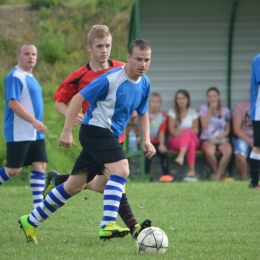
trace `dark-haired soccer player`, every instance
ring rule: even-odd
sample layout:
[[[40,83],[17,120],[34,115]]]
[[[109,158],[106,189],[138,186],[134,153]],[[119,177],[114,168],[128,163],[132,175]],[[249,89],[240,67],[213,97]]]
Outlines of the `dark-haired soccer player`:
[[[124,65],[123,62],[113,60],[109,60],[109,58],[112,46],[112,36],[107,25],[94,25],[88,34],[87,43],[87,48],[91,57],[90,62],[71,73],[59,87],[54,95],[55,103],[55,108],[65,119],[68,109],[68,105],[76,94],[82,89],[90,84],[95,78],[114,68]],[[139,233],[142,229],[151,225],[151,221],[148,219],[144,220],[142,223],[138,224],[131,209],[124,190],[120,204],[119,210],[119,214],[126,225],[130,229],[130,233],[136,238]],[[46,187],[44,191],[44,199],[53,187],[65,182],[68,179],[69,175],[60,175],[55,171],[51,171],[47,173]],[[87,189],[102,193],[108,180],[102,171],[98,171],[97,176],[87,183],[85,189]],[[88,101],[84,101],[82,105],[82,113],[78,113],[74,123],[74,125],[80,125],[89,105]],[[119,139],[119,143],[123,143],[125,139],[125,135],[123,132]]]
[[[67,181],[51,190],[43,202],[28,215],[22,216],[19,220],[27,239],[27,241],[37,243],[36,230],[40,223],[44,221],[58,209],[64,205],[67,200],[81,191],[89,181],[93,179],[99,170],[106,169],[106,173],[109,178],[104,190],[103,205],[103,218],[100,224],[102,229],[99,232],[99,238],[104,239],[118,237],[122,237],[128,234],[129,229],[119,227],[116,223],[117,215],[122,195],[124,185],[129,174],[129,168],[128,161],[122,146],[118,143],[118,139],[122,134],[134,110],[136,110],[138,115],[138,126],[142,142],[142,147],[147,157],[150,158],[156,153],[154,146],[150,143],[150,135],[148,111],[148,100],[150,92],[150,83],[145,74],[149,67],[151,58],[151,50],[150,45],[146,40],[140,39],[132,42],[129,47],[127,55],[127,63],[123,66],[111,70],[101,76],[95,80],[87,87],[74,96],[67,112],[64,127],[60,137],[60,145],[69,148],[74,144],[72,133],[73,125],[79,110],[84,100],[88,100],[90,105],[80,127],[79,137],[82,148],[82,150],[75,163],[73,168],[72,173]]]

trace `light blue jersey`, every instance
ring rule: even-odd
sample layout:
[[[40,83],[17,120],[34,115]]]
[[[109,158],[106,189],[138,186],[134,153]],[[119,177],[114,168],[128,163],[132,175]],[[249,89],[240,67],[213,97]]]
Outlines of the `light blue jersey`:
[[[110,129],[116,138],[119,138],[123,132],[134,110],[136,110],[138,114],[145,114],[148,110],[148,99],[150,92],[150,82],[146,75],[140,77],[138,81],[134,81],[128,78],[126,74],[123,66],[111,70],[97,78],[87,87],[81,90],[80,94],[91,104],[81,124],[92,125]]]
[[[6,77],[4,81],[5,93],[5,104],[4,127],[4,131],[6,142],[31,141],[37,140],[44,139],[44,134],[38,133],[36,129],[32,125],[32,124],[22,119],[15,114],[10,108],[8,104],[10,100],[18,100],[28,113],[29,113],[38,120],[42,122],[43,116],[43,104],[42,91],[41,87],[38,82],[33,75],[27,73],[16,65],[9,73]]]
[[[250,119],[253,121],[260,121],[260,54],[256,55],[258,56],[255,56],[252,62],[251,77],[251,86],[250,93],[251,91],[250,110]]]

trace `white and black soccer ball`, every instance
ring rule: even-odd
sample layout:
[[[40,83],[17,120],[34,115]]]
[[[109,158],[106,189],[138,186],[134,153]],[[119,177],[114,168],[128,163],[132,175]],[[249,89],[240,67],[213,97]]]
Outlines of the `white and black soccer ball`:
[[[165,232],[161,229],[157,227],[151,227],[145,228],[145,229],[141,231],[137,238],[136,243],[137,248],[139,253],[156,254],[164,254],[166,251],[168,247],[168,238]]]

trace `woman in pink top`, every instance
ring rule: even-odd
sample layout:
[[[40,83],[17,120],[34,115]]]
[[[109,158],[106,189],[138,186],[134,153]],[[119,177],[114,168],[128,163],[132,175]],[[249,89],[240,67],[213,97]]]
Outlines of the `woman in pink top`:
[[[228,136],[230,132],[230,116],[231,118],[230,110],[227,108],[222,106],[220,100],[220,95],[219,91],[216,87],[212,87],[207,90],[207,94],[208,104],[201,106],[199,111],[200,121],[202,129],[200,137],[201,141],[201,148],[205,155],[207,161],[213,172],[212,178],[216,180],[220,180],[223,175],[230,160],[232,153],[232,147],[228,139]],[[218,164],[215,154],[216,148],[221,152],[222,156]]]
[[[181,165],[184,163],[185,154],[189,170],[187,176],[184,180],[189,180],[191,176],[195,181],[195,166],[196,150],[199,145],[199,139],[197,135],[199,131],[199,127],[198,114],[196,110],[189,108],[190,104],[190,100],[189,93],[185,90],[178,90],[175,95],[174,107],[168,111],[168,130],[171,137],[168,141],[168,147],[173,150],[180,151],[175,161]]]
[[[235,136],[234,145],[234,150],[236,167],[241,176],[242,180],[248,180],[248,168],[247,159],[250,153],[253,146],[253,135],[252,122],[250,119],[250,100],[248,99],[239,103],[238,103],[233,112],[232,117],[233,132]]]

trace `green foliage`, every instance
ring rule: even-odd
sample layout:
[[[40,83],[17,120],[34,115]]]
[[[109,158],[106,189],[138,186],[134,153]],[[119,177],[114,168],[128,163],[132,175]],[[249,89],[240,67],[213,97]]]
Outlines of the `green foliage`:
[[[31,0],[38,5],[37,10],[32,10],[28,8],[28,4],[19,5],[19,19],[11,19],[13,14],[11,5],[6,11],[11,11],[6,16],[7,21],[10,26],[12,34],[5,34],[6,30],[0,31],[0,96],[4,96],[3,80],[7,73],[17,64],[16,53],[19,45],[26,43],[34,43],[38,50],[38,61],[33,73],[43,88],[44,103],[45,101],[44,122],[48,128],[46,136],[47,152],[49,157],[49,161],[47,165],[47,170],[54,169],[64,173],[70,172],[76,158],[80,150],[80,145],[78,142],[77,129],[75,129],[75,140],[78,146],[70,149],[63,149],[58,146],[58,142],[64,120],[54,109],[54,102],[52,97],[54,93],[63,80],[73,71],[89,61],[89,54],[86,48],[87,33],[94,24],[107,24],[113,36],[113,47],[110,58],[125,61],[127,47],[128,23],[133,0],[109,0],[105,1],[95,0],[78,0],[50,1],[45,1]],[[3,124],[0,124],[0,160],[1,166],[5,164],[5,141],[3,133]],[[22,174],[16,178],[17,182],[28,179],[30,167],[23,169]],[[4,102],[0,102],[0,122],[3,122],[4,108]],[[30,0],[12,0],[7,2],[13,4],[28,2]],[[56,3],[50,8],[42,3]],[[23,22],[19,22],[20,18]]]
[[[32,9],[36,9],[38,10],[42,8],[43,7],[49,8],[51,7],[55,7],[63,1],[59,0],[26,0],[31,6]]]
[[[1,206],[0,211],[2,225],[0,234],[1,248],[1,260],[17,259],[21,260],[36,259],[43,260],[47,259],[54,260],[74,259],[81,260],[105,260],[109,259],[122,260],[132,260],[141,259],[158,260],[162,259],[167,260],[179,259],[190,260],[228,260],[260,259],[259,240],[259,190],[249,190],[246,182],[210,182],[188,183],[141,183],[129,182],[126,186],[128,200],[137,220],[141,221],[150,217],[153,225],[162,228],[169,237],[169,247],[165,255],[141,255],[137,253],[135,242],[130,235],[121,239],[116,238],[104,242],[98,238],[99,224],[102,217],[102,195],[86,190],[67,201],[66,204],[41,225],[37,237],[40,244],[36,245],[26,243],[24,234],[16,222],[20,216],[31,213],[32,207],[32,199],[29,185],[20,186],[4,184],[0,189]],[[124,226],[122,220],[118,216],[117,224]]]

